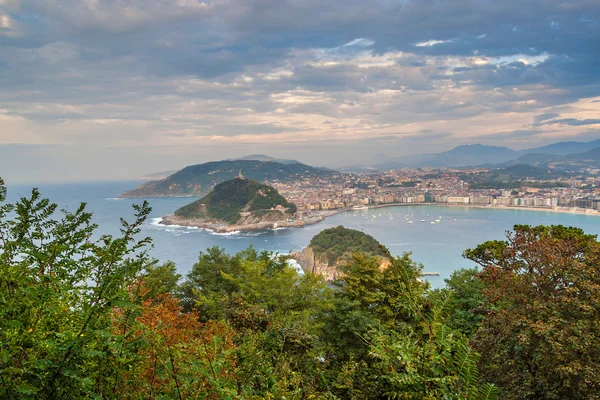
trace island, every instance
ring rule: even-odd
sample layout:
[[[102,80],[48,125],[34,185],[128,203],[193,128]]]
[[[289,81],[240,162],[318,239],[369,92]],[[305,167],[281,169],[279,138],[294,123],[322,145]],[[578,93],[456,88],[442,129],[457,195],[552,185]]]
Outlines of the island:
[[[290,227],[298,227],[321,221],[324,217],[319,215],[309,217],[297,212],[296,205],[286,200],[275,188],[251,179],[244,178],[240,170],[236,178],[217,184],[208,195],[176,210],[174,214],[162,218],[160,224],[168,225],[191,226],[210,230],[219,233],[241,232]]]
[[[363,232],[341,226],[338,226],[333,228],[325,229],[311,239],[309,245],[300,252],[294,253],[290,256],[298,262],[305,273],[310,273],[319,275],[330,281],[336,280],[340,276],[341,272],[340,267],[351,261],[353,254],[359,253],[376,258],[382,270],[386,268],[392,263],[384,248],[375,238]]]

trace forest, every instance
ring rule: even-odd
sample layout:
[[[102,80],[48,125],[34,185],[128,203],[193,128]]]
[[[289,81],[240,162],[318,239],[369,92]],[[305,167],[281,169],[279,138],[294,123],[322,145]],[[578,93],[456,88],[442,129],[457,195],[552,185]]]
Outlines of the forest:
[[[240,212],[246,210],[251,212],[256,211],[268,210],[279,205],[287,209],[289,214],[294,214],[297,209],[295,205],[289,202],[272,187],[250,179],[242,179],[236,178],[218,184],[210,193],[201,199],[182,207],[175,211],[175,215],[188,218],[207,218],[220,220],[233,225],[240,217]],[[207,205],[204,212],[201,205]]]
[[[174,263],[161,263],[147,255],[151,239],[138,237],[150,210],[147,202],[134,206],[132,218],[123,218],[120,236],[99,235],[83,203],[75,212],[61,211],[37,190],[13,204],[4,203],[5,188],[0,186],[0,399],[520,399],[596,399],[600,390],[600,245],[595,237],[576,228],[560,226],[515,226],[502,241],[488,241],[463,253],[480,267],[453,272],[444,289],[432,289],[419,277],[423,267],[412,261],[408,253],[393,258],[383,246],[379,250],[393,261],[384,271],[372,256],[357,252],[343,265],[340,280],[329,284],[317,276],[299,274],[284,257],[250,248],[232,255],[217,247],[200,252],[197,262],[185,277],[178,275]]]
[[[352,229],[348,229],[342,226],[338,226],[333,228],[325,229],[311,239],[309,245],[317,258],[321,258],[326,259],[329,265],[333,265],[340,260],[350,259],[354,253],[361,253],[362,255],[383,258],[387,256],[386,252],[377,240],[371,236],[362,232]]]

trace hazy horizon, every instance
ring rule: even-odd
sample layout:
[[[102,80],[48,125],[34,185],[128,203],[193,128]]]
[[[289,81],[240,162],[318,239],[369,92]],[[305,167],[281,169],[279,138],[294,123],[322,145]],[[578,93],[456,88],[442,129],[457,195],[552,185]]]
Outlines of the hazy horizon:
[[[182,168],[191,164],[255,154],[294,159],[310,165],[336,168],[406,155],[447,151],[459,145],[480,143],[520,150],[562,141],[591,141],[600,137],[600,1],[537,0],[494,2],[463,0],[441,2],[399,1],[315,2],[262,0],[258,1],[130,0],[101,2],[0,0],[0,175],[9,183],[65,181],[127,180],[155,172]]]

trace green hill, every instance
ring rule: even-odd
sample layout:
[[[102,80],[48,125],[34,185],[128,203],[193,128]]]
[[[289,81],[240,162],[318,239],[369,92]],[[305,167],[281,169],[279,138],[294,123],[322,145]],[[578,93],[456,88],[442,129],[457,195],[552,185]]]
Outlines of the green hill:
[[[324,230],[312,238],[309,245],[317,259],[325,260],[331,266],[355,253],[362,253],[372,256],[387,257],[382,249],[380,243],[371,236],[362,232],[353,229],[349,229],[342,226],[338,226]]]
[[[282,164],[278,162],[250,160],[226,160],[189,166],[177,172],[162,180],[147,182],[136,189],[123,193],[121,197],[158,197],[181,196],[201,196],[207,194],[216,184],[232,179],[237,176],[240,169],[245,177],[259,181],[278,182],[287,183],[300,181],[306,178],[325,178],[329,179],[342,173],[330,170],[317,168],[299,163]]]
[[[175,216],[191,219],[203,219],[209,221],[215,221],[236,224],[242,219],[249,217],[272,220],[288,218],[296,212],[296,206],[289,202],[272,187],[249,179],[236,178],[217,184],[210,193],[201,199],[193,202],[175,211]],[[241,213],[249,213],[244,217]],[[279,209],[274,209],[279,205]]]
[[[549,172],[545,169],[525,164],[520,164],[504,168],[492,169],[486,172],[482,172],[475,174],[466,174],[460,175],[460,178],[469,183],[471,189],[509,189],[518,188],[524,185],[529,186],[545,186],[541,184],[551,187],[561,185],[561,183],[555,181],[561,176]]]

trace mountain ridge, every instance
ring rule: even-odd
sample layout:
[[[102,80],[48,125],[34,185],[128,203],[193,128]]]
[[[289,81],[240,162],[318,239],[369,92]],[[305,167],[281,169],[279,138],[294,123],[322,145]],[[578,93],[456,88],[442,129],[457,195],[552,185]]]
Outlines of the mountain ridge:
[[[245,177],[261,182],[268,181],[292,182],[302,177],[321,177],[326,178],[340,173],[336,171],[318,168],[299,163],[282,164],[277,162],[249,160],[223,160],[188,166],[163,179],[143,183],[137,188],[123,193],[121,197],[128,198],[190,196],[204,196],[216,185],[227,180],[233,179],[241,171]]]

